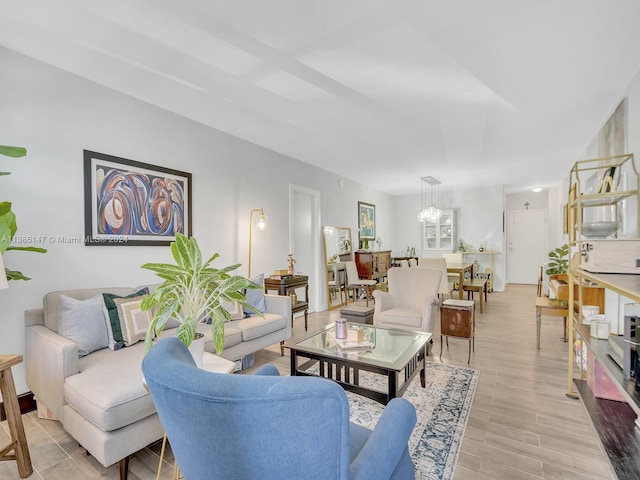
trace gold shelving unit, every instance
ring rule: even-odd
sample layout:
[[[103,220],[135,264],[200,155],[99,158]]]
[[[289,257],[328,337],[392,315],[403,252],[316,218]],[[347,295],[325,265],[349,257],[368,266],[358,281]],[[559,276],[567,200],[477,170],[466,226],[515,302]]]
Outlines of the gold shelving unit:
[[[620,202],[632,196],[638,197],[640,186],[640,176],[636,167],[633,154],[621,155],[576,161],[570,172],[568,212],[568,232],[570,245],[575,245],[584,239],[583,230],[584,208],[614,206],[615,229],[614,238],[617,237],[620,228],[618,213]],[[625,174],[627,178],[627,186],[620,185],[620,179]],[[638,224],[640,226],[640,209],[637,209]]]

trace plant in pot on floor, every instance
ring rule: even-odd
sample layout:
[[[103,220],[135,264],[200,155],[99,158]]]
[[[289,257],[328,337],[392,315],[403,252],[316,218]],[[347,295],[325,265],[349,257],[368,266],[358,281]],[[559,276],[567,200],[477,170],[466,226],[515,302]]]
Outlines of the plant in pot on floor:
[[[219,255],[215,254],[205,262],[195,238],[177,234],[175,241],[171,243],[171,252],[176,264],[156,263],[146,263],[141,267],[155,272],[163,281],[142,303],[142,310],[153,310],[153,315],[147,330],[145,340],[145,352],[152,348],[154,337],[162,332],[170,319],[178,320],[179,325],[176,330],[176,337],[189,347],[196,337],[197,324],[211,320],[211,327],[216,353],[220,353],[224,347],[224,322],[230,320],[230,312],[225,308],[224,303],[236,302],[250,310],[263,315],[246,302],[244,290],[262,288],[244,277],[228,273],[238,268],[240,264],[232,265],[219,269],[209,266]]]
[[[551,251],[548,254],[548,260],[546,274],[550,276],[550,278],[560,278],[565,277],[565,281],[569,265],[569,261],[568,257],[570,252],[568,244],[565,244]]]

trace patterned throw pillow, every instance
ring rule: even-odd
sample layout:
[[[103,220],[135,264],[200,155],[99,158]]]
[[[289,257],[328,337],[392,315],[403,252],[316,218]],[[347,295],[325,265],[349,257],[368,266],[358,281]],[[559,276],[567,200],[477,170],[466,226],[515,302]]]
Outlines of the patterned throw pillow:
[[[132,299],[126,298],[118,298],[114,299],[117,310],[124,346],[130,346],[144,339],[150,322],[152,318],[150,311],[142,311],[141,308],[142,301],[149,295],[143,295]]]
[[[124,345],[124,341],[121,330],[117,307],[114,300],[121,298],[131,299],[139,296],[148,294],[149,290],[145,287],[130,295],[123,297],[115,294],[105,293],[102,294],[104,302],[104,317],[107,324],[109,339],[109,349],[116,350],[120,348]]]

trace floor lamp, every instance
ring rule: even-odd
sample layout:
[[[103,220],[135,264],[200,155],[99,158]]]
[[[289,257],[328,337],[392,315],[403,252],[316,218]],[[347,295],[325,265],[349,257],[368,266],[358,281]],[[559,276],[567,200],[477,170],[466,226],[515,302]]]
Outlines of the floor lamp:
[[[266,221],[264,213],[263,208],[256,209],[252,209],[250,212],[249,242],[248,268],[248,278],[251,278],[251,254],[252,246],[253,214],[257,212],[260,213],[258,222],[257,226],[259,230],[263,231],[266,227]]]

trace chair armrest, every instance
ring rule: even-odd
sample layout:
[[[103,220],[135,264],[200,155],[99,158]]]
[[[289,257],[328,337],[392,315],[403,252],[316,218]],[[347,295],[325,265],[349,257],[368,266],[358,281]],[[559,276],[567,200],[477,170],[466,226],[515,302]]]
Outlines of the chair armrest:
[[[54,419],[62,420],[62,410],[64,403],[63,387],[65,378],[78,373],[78,352],[76,343],[61,336],[42,325],[36,325],[25,328],[25,342],[26,348],[25,355],[26,379],[28,387],[34,394],[37,400],[46,406],[52,412]]]
[[[374,308],[373,325],[378,325],[380,316],[382,312],[391,308],[394,306],[394,299],[392,295],[388,292],[381,291],[376,289],[373,293],[374,301],[375,299]]]
[[[432,332],[435,330],[433,329],[434,318],[437,318],[437,313],[439,302],[437,296],[434,295],[426,297],[423,307],[422,318],[421,331]]]
[[[395,306],[395,297],[388,292],[383,291],[379,290],[374,290],[373,295],[375,302],[375,310],[378,311],[378,306],[380,311],[384,311]]]
[[[279,372],[276,367],[270,364],[265,364],[253,373],[253,375],[270,376],[280,376]]]
[[[404,452],[407,448],[409,439],[416,423],[416,415],[415,408],[408,400],[401,398],[394,398],[386,406],[367,442],[357,456],[350,465],[350,479],[358,480],[389,479]]]

